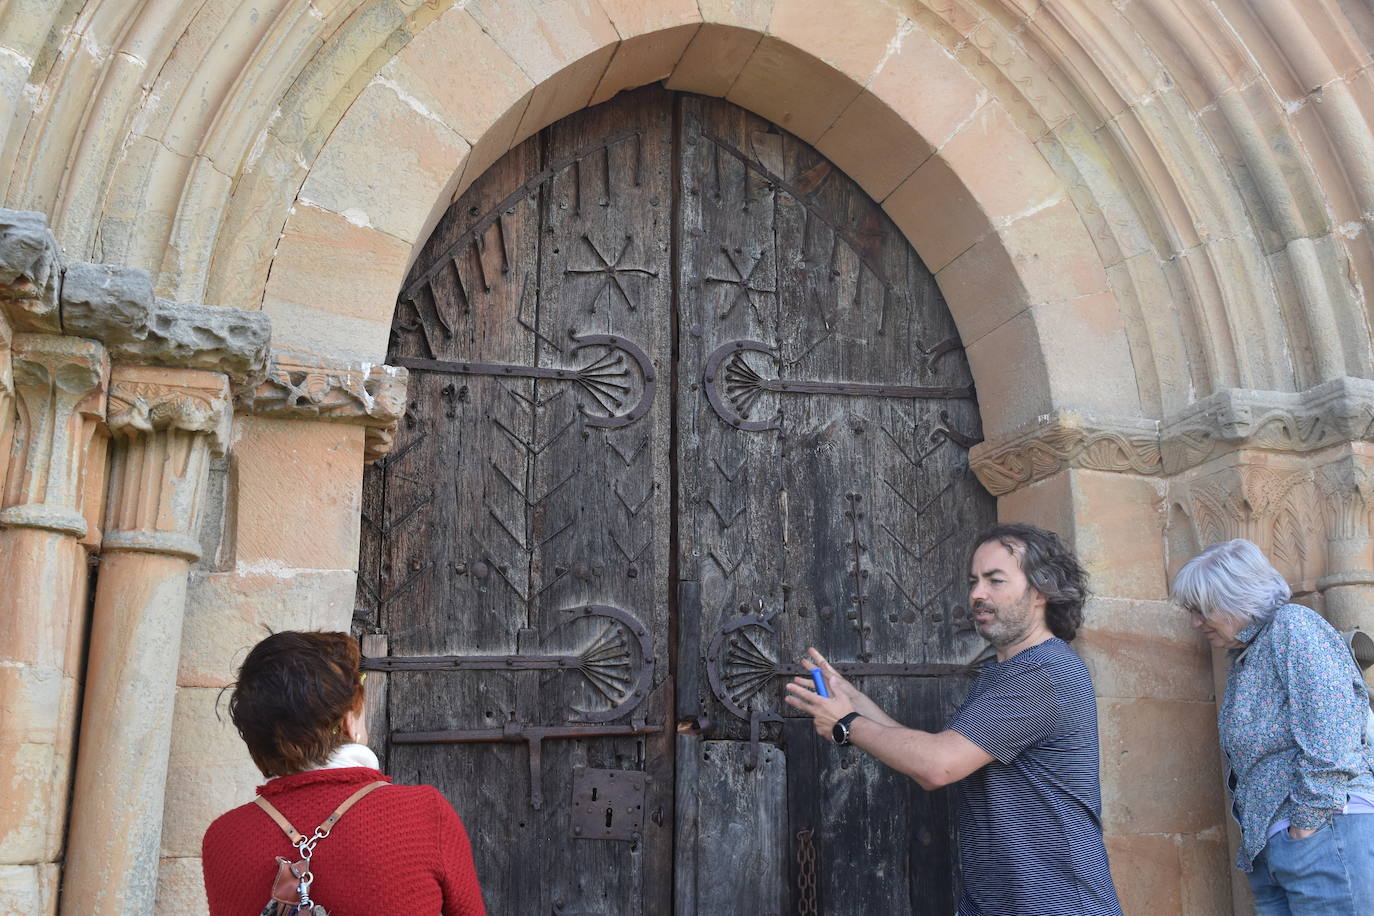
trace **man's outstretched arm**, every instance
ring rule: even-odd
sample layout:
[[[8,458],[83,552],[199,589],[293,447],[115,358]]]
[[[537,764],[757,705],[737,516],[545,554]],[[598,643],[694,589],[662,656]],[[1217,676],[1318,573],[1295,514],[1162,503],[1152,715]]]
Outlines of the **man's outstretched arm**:
[[[923,789],[932,790],[957,782],[994,760],[993,756],[961,733],[951,730],[933,733],[897,726],[886,726],[860,717],[850,725],[850,743],[872,755],[885,764],[914,779]]]
[[[829,698],[818,696],[808,679],[798,678],[787,686],[787,703],[813,717],[817,734],[830,741],[835,722],[852,711],[862,716],[850,724],[850,743],[871,754],[885,764],[912,778],[925,789],[932,790],[960,780],[996,759],[991,754],[960,733],[948,729],[937,734],[904,727],[881,711],[875,704],[841,677],[814,647],[809,653],[824,673],[833,695]]]

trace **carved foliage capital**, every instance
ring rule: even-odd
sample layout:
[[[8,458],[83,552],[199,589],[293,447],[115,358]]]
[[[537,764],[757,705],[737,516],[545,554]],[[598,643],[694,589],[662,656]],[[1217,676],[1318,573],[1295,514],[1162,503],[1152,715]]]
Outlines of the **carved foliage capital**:
[[[201,551],[195,537],[206,489],[211,452],[223,450],[232,415],[228,377],[206,371],[117,366],[112,374],[108,423],[113,435],[104,540],[105,550],[132,550],[167,554],[195,560]]]
[[[1256,543],[1285,577],[1295,584],[1314,582],[1325,555],[1321,518],[1314,496],[1315,470],[1294,455],[1282,461],[1265,460],[1273,456],[1243,454],[1225,466],[1174,480],[1169,485],[1169,503],[1181,508],[1192,526],[1191,541],[1197,547],[1241,537]]]
[[[109,366],[104,348],[94,341],[47,335],[17,334],[12,355],[13,381],[18,408],[0,524],[47,528],[84,537],[87,525],[80,509],[88,447],[97,422],[104,417]]]
[[[1149,475],[1160,473],[1161,465],[1156,422],[1144,420],[1101,422],[1066,413],[1059,413],[1047,418],[1044,423],[1022,431],[1008,439],[980,443],[970,451],[970,465],[984,485],[993,495],[1001,495],[1069,468],[1078,468]]]
[[[167,429],[206,434],[216,454],[223,454],[232,417],[228,378],[221,374],[206,371],[117,366],[112,370],[107,423],[115,436],[132,437]]]
[[[1350,451],[1316,469],[1315,480],[1323,514],[1327,524],[1327,536],[1333,540],[1364,540],[1370,537],[1371,512],[1374,508],[1374,457]]]

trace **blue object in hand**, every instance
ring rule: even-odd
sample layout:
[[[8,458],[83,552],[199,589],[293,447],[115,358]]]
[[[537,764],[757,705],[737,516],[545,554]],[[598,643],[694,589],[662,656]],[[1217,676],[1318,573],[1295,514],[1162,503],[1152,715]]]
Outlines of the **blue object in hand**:
[[[815,683],[818,694],[822,697],[829,698],[831,695],[828,690],[821,668],[812,668],[810,673]]]

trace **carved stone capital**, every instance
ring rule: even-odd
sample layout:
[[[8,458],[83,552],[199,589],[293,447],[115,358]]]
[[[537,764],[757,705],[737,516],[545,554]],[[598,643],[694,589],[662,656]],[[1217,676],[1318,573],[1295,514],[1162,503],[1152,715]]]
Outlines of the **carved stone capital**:
[[[1316,498],[1314,469],[1301,456],[1241,452],[1169,481],[1168,501],[1191,526],[1189,551],[1234,538],[1245,538],[1257,544],[1286,578],[1301,590],[1301,583],[1310,586],[1321,573],[1326,556],[1323,520]],[[1187,556],[1175,556],[1170,562],[1186,560]]]
[[[270,319],[264,313],[175,303],[155,298],[149,275],[143,270],[106,265],[77,263],[67,267],[62,288],[62,316],[64,333],[103,341],[114,360],[127,363],[197,369],[224,373],[243,383],[255,380],[265,367],[270,339]]]
[[[1162,452],[1166,474],[1202,464],[1222,454],[1244,448],[1299,453],[1310,452],[1344,442],[1374,440],[1374,380],[1346,377],[1327,381],[1306,391],[1295,393],[1228,388],[1200,400],[1163,426]]]
[[[276,353],[264,381],[239,396],[240,407],[256,415],[274,418],[321,420],[368,426],[367,459],[369,463],[383,457],[390,448],[392,435],[405,409],[408,374],[402,367],[324,364],[312,357],[288,353]]]
[[[224,374],[195,370],[116,366],[111,375],[108,422],[112,437],[103,549],[166,553],[193,561],[201,554],[196,538],[212,453],[223,453],[232,416],[229,381]]]
[[[47,225],[45,216],[41,212],[0,209],[0,309],[8,318],[16,332],[61,334],[59,295],[62,272],[62,255],[54,237]]]
[[[1148,420],[1117,420],[1106,423],[1062,412],[1048,417],[1041,423],[999,441],[986,441],[973,447],[970,453],[970,465],[985,487],[994,495],[1001,495],[1069,468],[1077,468],[1148,475],[1161,473],[1161,465],[1157,422]]]
[[[1316,490],[1327,527],[1327,538],[1333,541],[1365,541],[1371,537],[1371,511],[1374,507],[1374,457],[1348,448],[1336,459],[1319,465],[1315,473]]]
[[[88,446],[97,422],[104,417],[109,364],[104,348],[94,341],[49,335],[17,334],[12,355],[13,382],[18,406],[9,471],[5,486],[0,525],[44,528],[84,537],[88,526],[82,513],[82,498]]]

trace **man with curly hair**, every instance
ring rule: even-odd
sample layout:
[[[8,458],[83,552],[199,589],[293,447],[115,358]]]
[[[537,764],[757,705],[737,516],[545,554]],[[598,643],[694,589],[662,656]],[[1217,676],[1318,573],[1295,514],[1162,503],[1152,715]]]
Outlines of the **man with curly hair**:
[[[1082,622],[1088,579],[1080,563],[1054,533],[1026,524],[999,524],[976,539],[969,563],[969,607],[976,629],[996,651],[996,661],[987,664],[943,732],[933,733],[903,727],[840,675],[814,647],[806,666],[821,668],[832,697],[817,695],[809,677],[788,685],[788,703],[813,717],[818,734],[842,745],[851,744],[910,777],[927,790],[961,781],[958,820],[964,890],[957,916],[1057,914],[1120,916],[1121,911],[1110,875],[1102,834],[1096,702],[1087,667],[1069,646]]]

